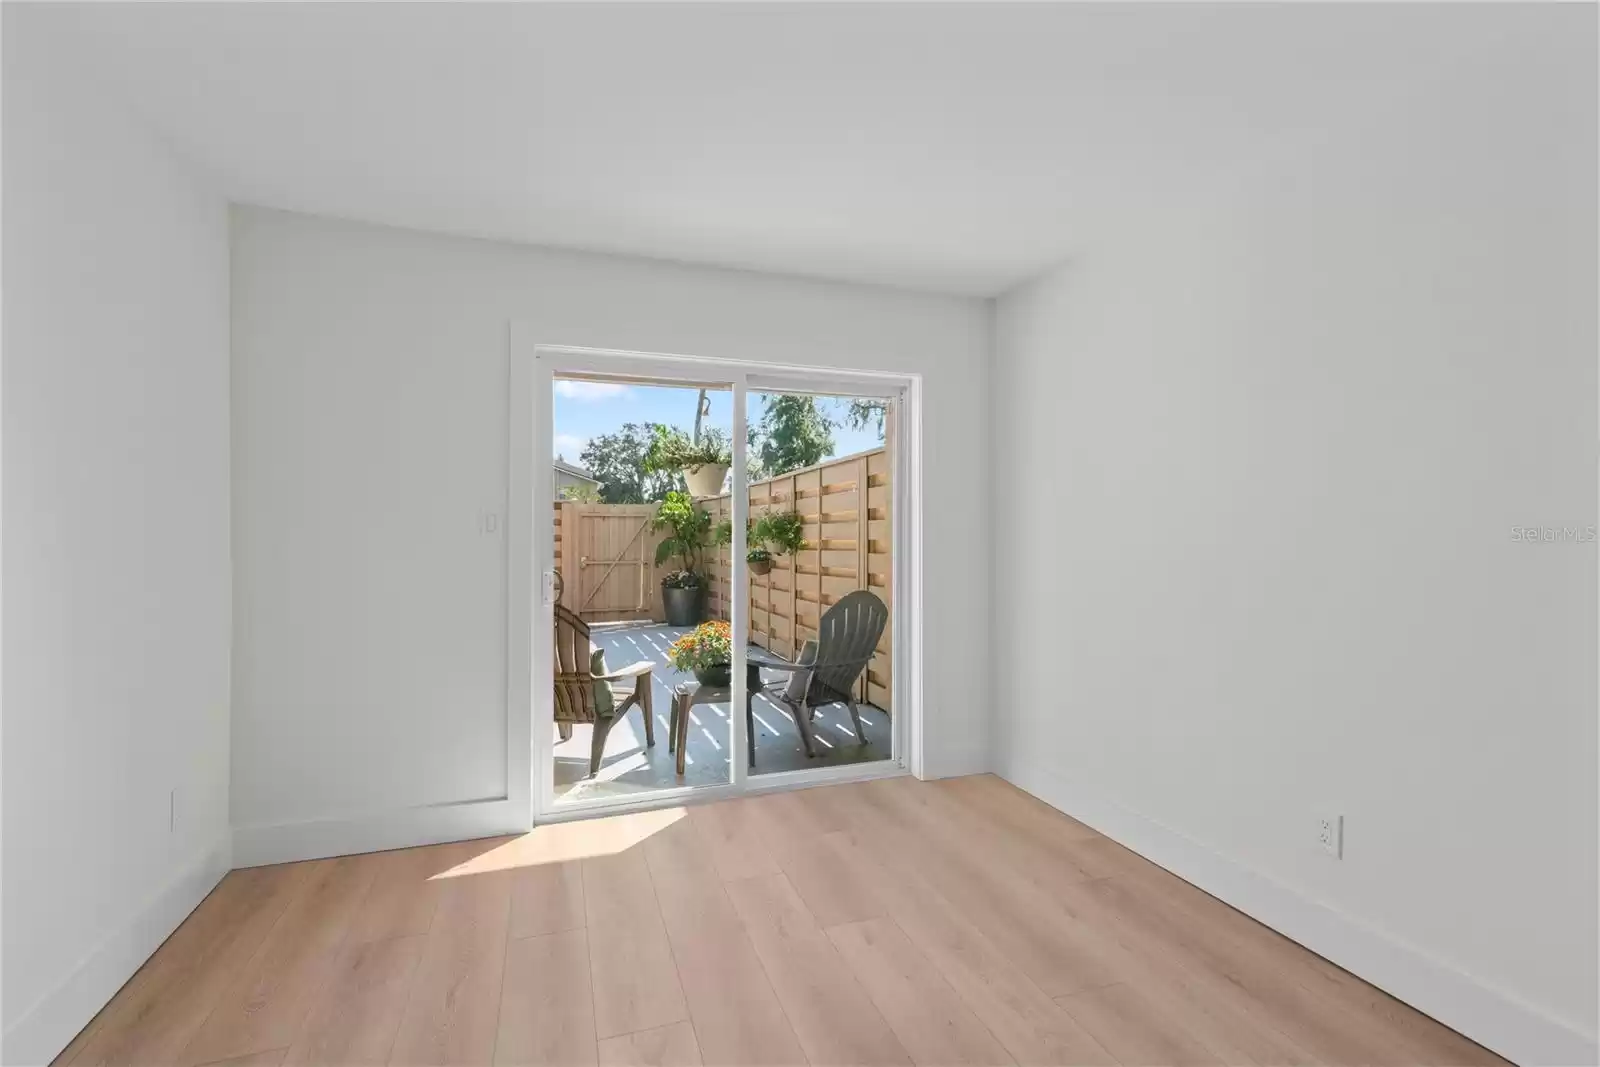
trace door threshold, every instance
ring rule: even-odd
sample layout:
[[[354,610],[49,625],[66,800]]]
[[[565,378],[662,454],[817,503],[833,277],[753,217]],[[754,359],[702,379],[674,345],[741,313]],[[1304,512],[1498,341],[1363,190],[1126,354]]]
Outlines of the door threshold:
[[[742,789],[731,784],[708,786],[687,786],[613,797],[598,797],[562,803],[535,818],[535,826],[641,812],[691,804],[705,803],[807,788],[909,776],[909,771],[897,761],[884,760],[871,763],[847,764],[835,767],[776,772],[748,777]]]

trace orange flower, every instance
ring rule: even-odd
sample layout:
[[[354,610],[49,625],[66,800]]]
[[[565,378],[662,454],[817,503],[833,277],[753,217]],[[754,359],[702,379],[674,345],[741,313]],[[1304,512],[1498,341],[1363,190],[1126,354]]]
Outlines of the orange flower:
[[[688,670],[720,663],[729,663],[731,656],[731,626],[726,620],[711,620],[698,626],[671,643],[668,654],[669,661],[678,669]]]

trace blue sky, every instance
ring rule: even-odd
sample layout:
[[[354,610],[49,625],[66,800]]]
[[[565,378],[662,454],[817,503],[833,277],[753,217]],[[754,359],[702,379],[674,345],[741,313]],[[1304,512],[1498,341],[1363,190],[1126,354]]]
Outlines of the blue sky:
[[[661,422],[692,431],[697,391],[692,389],[629,385],[571,380],[557,380],[553,400],[555,452],[574,464],[580,463],[581,450],[590,438],[614,431],[626,422]],[[840,425],[833,429],[835,448],[828,458],[842,456],[878,447],[880,443],[874,427],[859,431]],[[732,392],[710,392],[710,413],[703,425],[732,429]],[[824,409],[842,421],[846,401],[822,400]],[[761,408],[760,394],[750,394],[750,420],[758,419]]]

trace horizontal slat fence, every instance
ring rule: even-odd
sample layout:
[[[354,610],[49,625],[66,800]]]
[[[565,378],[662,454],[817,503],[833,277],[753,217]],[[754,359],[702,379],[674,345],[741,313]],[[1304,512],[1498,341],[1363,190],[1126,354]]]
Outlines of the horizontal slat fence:
[[[790,658],[805,640],[815,638],[821,613],[845,595],[862,588],[880,597],[890,609],[890,622],[861,681],[858,697],[889,711],[892,697],[890,662],[893,618],[891,544],[891,462],[887,450],[879,449],[833,460],[749,485],[749,512],[753,519],[768,511],[794,511],[803,517],[807,549],[793,556],[777,556],[768,575],[750,574],[750,641]],[[728,549],[717,549],[712,568],[710,611],[715,617],[728,619],[731,602],[731,564]],[[731,514],[731,497],[726,495],[701,502],[717,521]]]

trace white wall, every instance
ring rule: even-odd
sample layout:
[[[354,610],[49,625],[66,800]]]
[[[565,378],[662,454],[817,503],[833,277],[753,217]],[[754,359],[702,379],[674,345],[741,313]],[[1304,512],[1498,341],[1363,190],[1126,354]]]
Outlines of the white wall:
[[[930,514],[925,544],[928,771],[946,775],[987,766],[984,683],[967,658],[972,627],[986,617],[985,520],[973,501],[985,469],[987,312],[982,302],[435,236],[254,209],[236,209],[233,232],[233,374],[235,604],[233,814],[244,861],[311,838],[313,820],[386,825],[392,842],[415,830],[404,811],[500,796],[506,792],[506,558],[502,538],[479,533],[479,513],[505,510],[507,489],[509,320],[530,324],[537,342],[923,373],[927,435],[924,459]]]
[[[48,1062],[228,868],[229,635],[230,631],[227,208],[34,29],[27,7],[4,6],[3,467],[3,789],[4,1063]],[[176,827],[168,818],[176,790]]]
[[[1596,131],[1593,9],[1570,8],[1575,24],[1519,54],[1509,49],[1462,82],[1420,96],[1358,136],[1336,136],[1229,192],[1185,195],[998,304],[994,403],[997,676],[1009,682],[997,704],[995,761],[1004,774],[1522,1062],[1596,1062],[1596,545],[1513,543],[1513,525],[1591,526],[1596,519]],[[1323,810],[1346,816],[1346,857],[1338,862],[1316,848],[1313,819]],[[1047,663],[1060,695],[1040,700],[1029,671]]]

